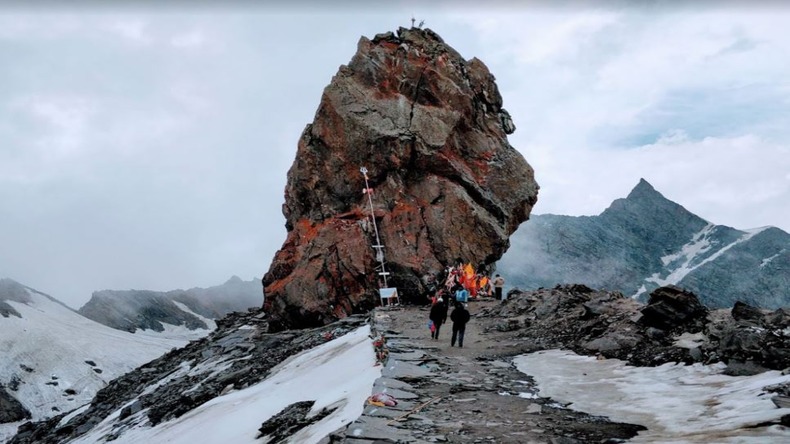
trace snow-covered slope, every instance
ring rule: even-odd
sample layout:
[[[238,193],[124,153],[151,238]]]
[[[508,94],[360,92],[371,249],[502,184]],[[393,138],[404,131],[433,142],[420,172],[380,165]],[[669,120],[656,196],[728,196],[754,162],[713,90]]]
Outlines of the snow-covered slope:
[[[112,379],[158,357],[173,348],[184,346],[195,332],[182,331],[175,327],[170,328],[170,337],[143,332],[133,334],[113,329],[89,320],[51,297],[8,279],[1,279],[0,301],[14,310],[0,317],[0,381],[12,396],[18,400],[31,412],[34,421],[76,408],[90,401],[98,390]],[[0,443],[14,426],[7,426],[0,433]]]
[[[307,444],[317,442],[360,416],[374,381],[381,375],[381,366],[374,366],[376,359],[369,335],[370,327],[365,325],[353,332],[292,357],[272,370],[271,376],[253,386],[212,399],[181,417],[153,427],[148,423],[145,410],[135,413],[135,425],[125,430],[118,440],[127,444],[163,442],[178,444],[204,443],[208,444],[235,443],[260,443],[261,439],[256,439],[261,424],[289,405],[302,401],[315,401],[311,412],[316,413],[325,408],[337,408],[332,413],[290,437],[290,442]],[[105,442],[105,437],[116,429],[122,409],[118,409],[90,432],[72,442],[83,444]],[[208,375],[222,368],[200,367],[200,372]],[[180,371],[185,373],[198,371],[185,362]],[[156,390],[158,383],[146,390]],[[61,425],[67,424],[69,418],[65,417]],[[137,398],[126,404],[132,406]]]

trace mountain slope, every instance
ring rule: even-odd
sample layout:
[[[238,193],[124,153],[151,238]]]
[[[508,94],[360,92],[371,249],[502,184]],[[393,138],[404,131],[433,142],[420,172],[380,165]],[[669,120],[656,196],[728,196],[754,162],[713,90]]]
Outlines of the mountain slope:
[[[367,317],[360,315],[351,316],[326,327],[269,334],[265,316],[260,309],[256,312],[233,313],[219,321],[217,329],[201,340],[192,342],[119,377],[98,392],[92,402],[75,411],[20,428],[19,433],[11,442],[40,444],[69,442],[92,443],[111,441],[130,443],[168,442],[191,443],[262,442],[257,437],[263,421],[295,402],[314,401],[309,418],[300,417],[304,429],[290,433],[294,442],[316,442],[359,416],[375,379],[381,374],[381,366],[377,364]]]
[[[513,286],[530,289],[571,282],[620,291],[627,295],[643,298],[658,286],[672,284],[687,288],[696,293],[705,304],[714,307],[729,307],[737,300],[768,309],[790,305],[790,234],[776,228],[767,228],[745,231],[710,223],[664,197],[643,178],[625,199],[617,199],[599,216],[583,216],[533,215],[511,238],[511,247],[497,266]]]
[[[185,327],[190,330],[214,330],[213,321],[233,311],[245,311],[251,307],[260,307],[263,303],[261,282],[257,280],[244,281],[235,276],[222,285],[206,288],[196,288],[163,292],[144,290],[128,290],[124,291],[108,290],[94,292],[90,300],[78,312],[90,319],[116,329],[132,332],[143,330],[164,331],[166,324]]]
[[[0,319],[0,384],[31,413],[32,419],[39,420],[77,407],[90,401],[97,391],[113,379],[163,354],[173,348],[185,345],[188,339],[170,339],[142,333],[133,334],[112,329],[88,319],[49,296],[9,279],[0,279],[0,303],[5,308]]]

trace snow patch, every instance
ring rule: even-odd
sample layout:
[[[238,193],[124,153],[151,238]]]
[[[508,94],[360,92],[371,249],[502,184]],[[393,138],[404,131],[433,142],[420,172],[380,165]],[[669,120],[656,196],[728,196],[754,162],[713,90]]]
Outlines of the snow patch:
[[[775,259],[786,251],[785,248],[778,253],[774,255],[764,259],[761,261],[760,268],[763,268]]]
[[[696,348],[700,346],[704,343],[705,339],[705,335],[703,333],[699,333],[693,334],[688,332],[684,332],[683,334],[677,337],[674,343],[674,346],[682,348],[691,349]]]
[[[761,388],[769,385],[790,382],[790,375],[783,375],[778,371],[772,371],[749,377],[732,377],[721,374],[724,365],[705,366],[700,364],[685,366],[681,364],[667,364],[652,368],[631,367],[616,359],[598,361],[594,357],[580,356],[568,351],[553,350],[518,356],[514,361],[519,370],[534,377],[542,396],[550,397],[562,403],[571,403],[574,409],[597,415],[607,416],[616,421],[642,425],[648,428],[630,442],[695,443],[745,443],[790,442],[790,429],[779,426],[752,428],[748,427],[767,422],[777,422],[789,409],[777,409]]]
[[[0,424],[0,443],[5,443],[9,441],[16,435],[18,427],[28,420],[18,421],[19,422],[6,423]]]
[[[711,246],[709,235],[712,233],[716,226],[710,223],[693,236],[690,242],[683,246],[679,252],[674,254],[668,255],[661,258],[662,264],[666,266],[678,259],[682,258],[686,258],[686,263],[690,263],[693,258],[709,250]]]
[[[157,337],[187,341],[191,341],[203,338],[216,329],[216,321],[196,313],[183,303],[175,301],[172,301],[180,310],[196,317],[205,323],[209,329],[197,329],[191,330],[184,325],[176,325],[160,322],[163,326],[164,330],[160,332],[153,330],[138,330],[137,334],[142,336]]]
[[[712,247],[710,237],[717,225],[709,224],[699,232],[694,235],[689,243],[683,246],[679,252],[661,258],[662,264],[668,268],[669,274],[664,278],[660,278],[660,273],[656,273],[645,279],[646,282],[653,283],[659,286],[674,285],[678,284],[683,278],[696,269],[716,259],[733,247],[748,240],[755,235],[770,227],[764,227],[746,230],[744,235],[738,239],[724,246],[699,262],[695,263],[704,254],[709,252]],[[635,298],[646,291],[644,286],[631,297]]]

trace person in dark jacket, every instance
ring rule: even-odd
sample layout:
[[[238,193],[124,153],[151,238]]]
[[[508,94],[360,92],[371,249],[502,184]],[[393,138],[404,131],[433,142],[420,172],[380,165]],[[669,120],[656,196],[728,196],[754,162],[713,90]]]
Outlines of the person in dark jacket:
[[[465,327],[470,318],[470,312],[465,308],[463,303],[457,302],[451,315],[451,319],[453,323],[452,331],[451,346],[454,346],[457,338],[459,348],[463,348],[463,342],[465,331]]]
[[[441,325],[446,321],[447,317],[447,312],[448,310],[442,298],[439,298],[433,305],[430,312],[429,319],[433,322],[435,329],[431,333],[432,339],[438,339]]]

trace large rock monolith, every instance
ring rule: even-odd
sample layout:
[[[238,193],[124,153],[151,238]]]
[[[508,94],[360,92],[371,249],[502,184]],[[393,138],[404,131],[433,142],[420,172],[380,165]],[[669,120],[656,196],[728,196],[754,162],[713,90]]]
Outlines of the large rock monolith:
[[[288,236],[263,279],[266,298],[264,308],[270,315],[273,328],[310,327],[372,308],[379,301],[373,231],[361,167],[368,169],[375,216],[391,277],[387,285],[399,288],[402,300],[413,300],[425,290],[429,276],[460,260],[477,264],[492,264],[508,249],[510,235],[527,219],[537,199],[538,186],[529,163],[509,144],[506,136],[516,129],[505,108],[493,76],[479,59],[466,60],[430,29],[402,29],[359,40],[357,52],[348,65],[343,65],[325,89],[313,123],[306,126],[299,141],[296,158],[288,174],[283,208]]]

